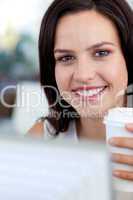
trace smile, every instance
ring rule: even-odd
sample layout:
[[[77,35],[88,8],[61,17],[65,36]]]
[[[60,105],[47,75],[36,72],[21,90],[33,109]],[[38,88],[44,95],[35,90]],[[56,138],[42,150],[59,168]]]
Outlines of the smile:
[[[108,86],[102,86],[104,87],[100,87],[95,89],[86,89],[88,90],[82,89],[76,90],[74,91],[75,95],[79,97],[84,100],[84,99],[87,100],[85,99],[89,100],[93,100],[98,98],[103,92],[107,87]]]

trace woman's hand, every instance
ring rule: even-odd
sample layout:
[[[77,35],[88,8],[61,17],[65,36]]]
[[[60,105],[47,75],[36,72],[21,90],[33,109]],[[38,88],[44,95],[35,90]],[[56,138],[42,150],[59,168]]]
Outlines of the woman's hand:
[[[116,147],[119,147],[131,149],[133,152],[133,137],[129,138],[130,137],[125,138],[127,137],[114,137],[116,138],[112,138],[109,140],[109,144]],[[112,161],[118,163],[125,164],[129,165],[133,167],[133,154],[131,155],[126,155],[115,153],[113,153],[112,156]],[[132,172],[130,171],[120,170],[118,169],[113,171],[113,175],[119,178],[120,178],[133,181],[133,170]],[[131,124],[126,124],[125,128],[129,131],[133,133],[133,123],[129,123]]]

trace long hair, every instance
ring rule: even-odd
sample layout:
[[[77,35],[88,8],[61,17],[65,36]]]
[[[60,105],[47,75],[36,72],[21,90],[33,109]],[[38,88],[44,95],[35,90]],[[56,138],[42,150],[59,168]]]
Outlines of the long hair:
[[[44,88],[45,93],[47,97],[49,105],[51,108],[49,111],[49,116],[47,117],[48,121],[54,126],[56,136],[61,131],[66,131],[69,125],[69,122],[77,117],[79,117],[75,109],[64,100],[62,100],[64,106],[66,104],[65,108],[58,102],[54,104],[57,99],[57,93],[48,86],[54,87],[59,93],[55,78],[55,67],[54,48],[56,28],[58,22],[61,17],[67,14],[71,14],[82,11],[91,10],[95,10],[111,19],[115,24],[119,34],[122,50],[126,61],[128,74],[128,85],[133,83],[132,69],[133,69],[132,63],[133,55],[133,13],[131,8],[126,0],[54,0],[47,10],[42,20],[40,31],[39,40],[39,51],[40,73],[40,80],[41,84]],[[75,115],[69,115],[70,112],[75,113]]]

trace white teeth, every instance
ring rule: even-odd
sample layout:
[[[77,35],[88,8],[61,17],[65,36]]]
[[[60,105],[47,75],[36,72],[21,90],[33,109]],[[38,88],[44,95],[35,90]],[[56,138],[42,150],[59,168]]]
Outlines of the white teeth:
[[[104,87],[100,88],[91,90],[82,90],[76,91],[77,94],[83,96],[90,96],[88,97],[95,95],[96,95],[105,88]]]

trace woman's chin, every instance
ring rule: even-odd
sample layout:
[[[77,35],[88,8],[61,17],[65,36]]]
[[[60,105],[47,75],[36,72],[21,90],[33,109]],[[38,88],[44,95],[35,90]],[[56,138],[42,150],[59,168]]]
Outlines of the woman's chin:
[[[98,105],[98,104],[86,106],[87,107],[78,106],[80,107],[73,106],[76,111],[77,111],[81,118],[82,117],[84,118],[85,117],[93,119],[103,119],[103,117],[107,114],[108,110],[116,106],[115,103],[116,102],[111,102],[107,101],[109,102],[103,102],[102,104]]]

